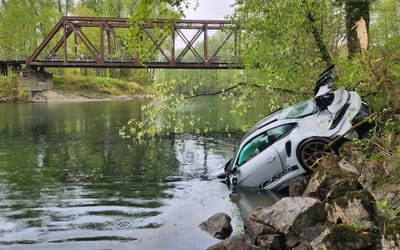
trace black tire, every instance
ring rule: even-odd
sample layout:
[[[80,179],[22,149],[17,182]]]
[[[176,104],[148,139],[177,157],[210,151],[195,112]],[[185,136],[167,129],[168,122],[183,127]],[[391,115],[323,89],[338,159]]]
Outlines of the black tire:
[[[327,149],[325,147],[329,144],[330,140],[326,138],[321,138],[315,137],[317,138],[313,138],[307,139],[300,144],[297,151],[297,156],[300,163],[307,172],[312,172],[318,167],[321,160],[325,155],[330,154],[335,154],[336,150],[332,147]]]

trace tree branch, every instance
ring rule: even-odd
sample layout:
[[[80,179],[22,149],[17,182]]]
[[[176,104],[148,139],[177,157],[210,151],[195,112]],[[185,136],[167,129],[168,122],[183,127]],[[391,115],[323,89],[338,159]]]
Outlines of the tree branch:
[[[183,98],[188,99],[199,97],[202,96],[213,96],[232,91],[237,88],[243,85],[246,85],[250,87],[261,89],[265,89],[265,86],[260,85],[253,83],[249,83],[241,82],[237,84],[226,89],[223,89],[211,92],[195,93],[194,94],[184,93],[185,97]],[[313,93],[311,92],[299,91],[297,90],[287,89],[276,87],[269,88],[273,91],[278,92],[288,93],[296,95],[309,95]]]

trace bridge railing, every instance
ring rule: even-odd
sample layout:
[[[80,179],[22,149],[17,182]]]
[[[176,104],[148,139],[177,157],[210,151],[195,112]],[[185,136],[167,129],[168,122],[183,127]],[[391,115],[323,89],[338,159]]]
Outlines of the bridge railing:
[[[127,18],[76,17],[63,17],[34,52],[26,61],[28,66],[59,67],[97,67],[122,68],[241,68],[237,38],[239,27],[229,21],[223,20],[168,20],[162,19],[145,21],[135,24],[130,23]],[[132,37],[130,29],[134,24],[136,37]],[[146,50],[136,53],[142,46]],[[138,45],[134,43],[143,43]]]

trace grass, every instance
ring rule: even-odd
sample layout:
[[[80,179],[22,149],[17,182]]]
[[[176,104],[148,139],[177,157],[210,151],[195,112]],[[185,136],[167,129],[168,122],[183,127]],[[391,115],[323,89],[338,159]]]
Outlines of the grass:
[[[54,88],[60,90],[65,91],[69,91],[85,95],[89,94],[92,95],[112,96],[129,95],[143,95],[146,93],[146,89],[137,83],[135,82],[129,82],[118,79],[106,77],[83,76],[79,75],[69,75],[67,76],[54,76]]]
[[[28,92],[22,87],[22,83],[19,77],[15,75],[11,75],[7,76],[0,76],[0,102],[23,102],[28,100],[29,98],[29,92]]]

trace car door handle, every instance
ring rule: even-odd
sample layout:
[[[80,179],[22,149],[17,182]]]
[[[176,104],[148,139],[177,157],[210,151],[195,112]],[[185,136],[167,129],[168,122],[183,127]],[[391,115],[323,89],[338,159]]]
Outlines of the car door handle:
[[[266,161],[266,163],[270,163],[275,160],[275,156],[273,156],[269,157]]]

